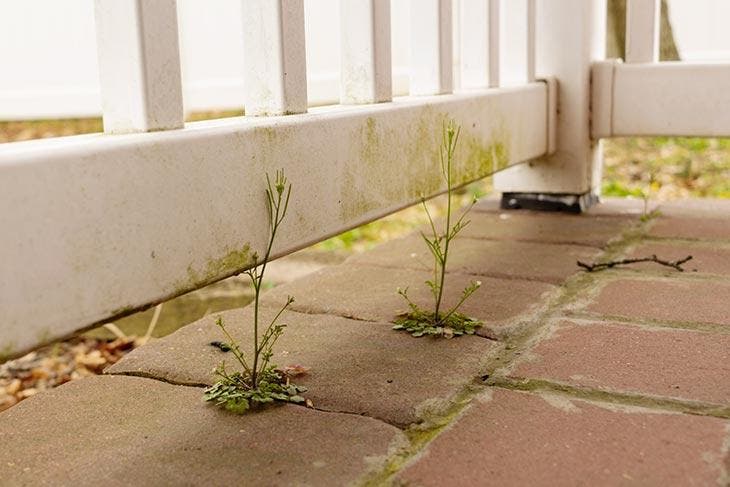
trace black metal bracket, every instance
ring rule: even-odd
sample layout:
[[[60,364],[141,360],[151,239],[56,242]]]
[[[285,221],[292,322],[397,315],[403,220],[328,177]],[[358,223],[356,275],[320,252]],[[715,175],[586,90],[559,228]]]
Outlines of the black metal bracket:
[[[574,194],[526,193],[503,193],[500,205],[501,209],[523,209],[539,211],[549,211],[578,214],[583,212],[600,201],[596,194],[590,192],[578,195]]]

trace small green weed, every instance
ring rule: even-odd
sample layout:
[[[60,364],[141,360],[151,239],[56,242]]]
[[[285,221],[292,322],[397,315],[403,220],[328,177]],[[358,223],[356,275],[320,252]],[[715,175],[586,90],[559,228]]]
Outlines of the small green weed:
[[[229,333],[220,317],[216,322],[229,341],[221,345],[221,350],[228,349],[234,356],[243,370],[228,374],[223,362],[216,370],[216,374],[219,378],[218,382],[204,391],[204,399],[237,413],[242,413],[252,408],[276,401],[300,403],[306,400],[299,395],[307,389],[290,383],[290,377],[302,372],[302,367],[294,374],[289,371],[277,369],[270,361],[273,355],[273,347],[284,331],[286,325],[278,323],[280,316],[295,300],[290,295],[286,302],[270,322],[259,339],[260,294],[263,286],[263,279],[277,232],[286,214],[291,192],[291,187],[282,171],[277,171],[273,187],[268,175],[266,193],[270,235],[266,251],[260,265],[245,271],[251,281],[254,291],[254,326],[253,360],[250,366],[239,344]],[[258,262],[258,255],[254,254],[254,260]]]
[[[474,334],[477,327],[483,326],[481,322],[457,312],[460,307],[481,285],[481,281],[473,281],[463,290],[462,295],[457,304],[444,313],[441,309],[448,257],[451,242],[470,222],[464,219],[476,202],[476,198],[472,199],[471,203],[453,224],[451,215],[453,186],[452,171],[455,150],[461,130],[451,119],[443,128],[440,156],[441,171],[447,186],[447,204],[445,228],[444,233],[439,233],[426,204],[422,201],[431,229],[431,235],[420,233],[434,259],[433,279],[426,282],[434,298],[434,311],[424,311],[408,297],[407,289],[398,289],[398,293],[405,299],[411,310],[397,317],[393,329],[406,331],[415,337],[427,336],[438,336],[448,338],[465,334]]]

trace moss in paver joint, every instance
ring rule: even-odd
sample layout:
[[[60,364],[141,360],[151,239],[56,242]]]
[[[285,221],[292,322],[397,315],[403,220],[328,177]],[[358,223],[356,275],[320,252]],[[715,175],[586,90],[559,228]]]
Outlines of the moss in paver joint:
[[[477,384],[471,384],[464,387],[460,392],[445,404],[443,408],[434,414],[428,414],[421,418],[421,422],[412,426],[405,430],[405,434],[410,444],[390,456],[386,461],[382,470],[372,473],[364,479],[361,485],[365,487],[373,487],[388,485],[392,482],[392,477],[446,428],[459,417],[477,395],[484,392],[486,388]]]
[[[618,391],[608,391],[594,388],[574,386],[542,379],[520,378],[492,377],[486,381],[487,385],[506,389],[533,392],[544,392],[559,393],[574,398],[626,406],[630,406],[659,409],[667,411],[730,419],[730,406],[720,405],[695,401],[689,401]]]

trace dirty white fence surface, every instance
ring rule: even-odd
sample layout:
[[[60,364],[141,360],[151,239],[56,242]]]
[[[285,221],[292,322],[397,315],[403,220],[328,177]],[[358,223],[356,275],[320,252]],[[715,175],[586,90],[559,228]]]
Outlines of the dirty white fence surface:
[[[410,36],[435,50],[415,55],[409,82],[420,94],[375,104],[392,98],[389,43],[381,38],[389,35],[388,0],[346,0],[340,21],[349,25],[355,16],[368,20],[341,32],[345,56],[339,92],[346,104],[308,109],[303,5],[301,0],[246,0],[243,17],[257,27],[246,31],[242,54],[247,60],[246,91],[240,94],[247,107],[247,117],[183,124],[180,64],[178,50],[175,0],[96,0],[95,9],[105,133],[0,145],[0,205],[2,274],[0,278],[0,350],[14,355],[33,346],[237,273],[253,264],[252,255],[266,243],[268,226],[264,204],[265,175],[282,167],[293,185],[292,202],[274,253],[279,256],[443,191],[438,155],[442,125],[450,117],[463,127],[457,163],[458,181],[469,182],[509,165],[547,154],[555,108],[548,82],[532,81],[532,28],[526,29],[521,58],[524,82],[517,86],[490,89],[475,82],[469,91],[454,94],[449,80],[453,77],[451,1],[414,1]],[[526,26],[533,1],[521,5]]]
[[[406,25],[392,14],[389,0],[340,0],[336,43],[342,56],[334,104],[312,108],[311,69],[321,45],[309,45],[306,2],[302,0],[247,0],[238,5],[246,30],[225,51],[245,60],[244,85],[235,87],[235,103],[245,103],[247,116],[183,124],[186,72],[180,56],[179,7],[175,0],[94,0],[95,34],[105,133],[0,145],[0,354],[15,355],[43,343],[229,276],[255,264],[252,256],[266,243],[265,175],[282,168],[293,184],[292,203],[274,253],[279,256],[443,191],[438,155],[442,125],[450,117],[463,127],[456,168],[458,182],[468,182],[507,167],[495,177],[496,189],[505,192],[580,194],[598,193],[601,163],[599,137],[642,134],[730,135],[730,118],[720,108],[726,103],[729,66],[656,63],[658,0],[628,0],[628,62],[604,61],[606,0],[410,0]],[[406,32],[411,47],[406,73],[409,96],[392,96],[399,83],[398,56],[390,49]]]

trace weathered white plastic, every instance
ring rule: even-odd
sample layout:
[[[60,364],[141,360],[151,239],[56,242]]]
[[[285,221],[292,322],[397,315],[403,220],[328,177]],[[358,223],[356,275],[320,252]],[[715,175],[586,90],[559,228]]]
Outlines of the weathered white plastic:
[[[453,59],[452,0],[411,0],[411,52],[410,95],[431,95],[452,93],[453,89]]]
[[[393,102],[354,107],[338,106],[311,109],[310,113],[283,117],[242,117],[189,124],[181,130],[111,136],[100,134],[0,144],[0,263],[0,352],[15,354],[107,319],[184,293],[251,267],[253,254],[266,243],[265,174],[283,168],[293,185],[291,204],[273,253],[279,256],[391,212],[444,190],[437,153],[444,119],[452,116],[463,128],[456,156],[457,181],[474,180],[506,165],[534,158],[546,153],[548,92],[545,82],[525,86],[441,96],[397,99]]]
[[[730,106],[730,92],[726,89],[730,82],[730,64],[703,64],[671,62],[636,64],[623,64],[616,62],[605,62],[593,66],[593,125],[592,134],[594,138],[618,136],[648,136],[655,135],[674,136],[725,137],[730,136],[730,112],[722,107]]]
[[[601,0],[538,0],[536,22],[536,77],[554,77],[558,82],[558,110],[556,130],[556,149],[554,154],[516,167],[495,176],[495,189],[502,192],[522,192],[583,194],[591,191],[597,194],[600,185],[601,155],[598,143],[591,139],[590,126],[591,112],[590,108],[591,92],[590,75],[592,62],[603,59],[605,55],[606,2]]]
[[[141,132],[179,128],[183,126],[183,111],[176,6],[175,0],[95,0],[95,14],[104,128],[107,133],[120,133]]]
[[[650,63],[659,61],[659,36],[661,0],[627,0],[626,9],[626,63]]]
[[[378,103],[392,100],[392,74],[390,16],[390,0],[340,0],[341,38],[341,75],[340,102],[344,104]]]
[[[245,74],[244,73],[245,107],[246,115],[253,116],[294,114],[307,112],[306,60],[303,0],[244,0],[243,5]]]

